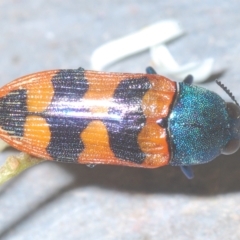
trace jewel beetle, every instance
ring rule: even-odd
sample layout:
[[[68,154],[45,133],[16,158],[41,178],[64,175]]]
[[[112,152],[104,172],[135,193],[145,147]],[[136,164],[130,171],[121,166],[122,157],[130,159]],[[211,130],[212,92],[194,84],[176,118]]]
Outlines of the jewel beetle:
[[[230,96],[234,102],[226,102],[214,92],[192,85],[193,78],[189,76],[185,78],[183,82],[177,83],[157,74],[153,68],[149,67],[146,74],[114,73],[87,71],[82,68],[77,69],[57,70],[46,71],[32,74],[19,78],[6,85],[0,89],[0,138],[19,150],[43,159],[69,163],[96,164],[108,164],[150,168],[160,167],[169,164],[173,166],[179,166],[188,178],[194,177],[190,166],[209,162],[221,154],[230,154],[236,152],[240,145],[240,107],[228,89],[220,83],[219,84]]]

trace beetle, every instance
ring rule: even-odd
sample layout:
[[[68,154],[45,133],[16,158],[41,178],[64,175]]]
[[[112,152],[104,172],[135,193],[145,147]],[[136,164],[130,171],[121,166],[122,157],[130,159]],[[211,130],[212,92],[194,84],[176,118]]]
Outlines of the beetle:
[[[174,82],[163,76],[158,75],[153,68],[148,67],[145,74],[119,73],[112,73],[89,71],[82,69],[52,70],[31,74],[14,80],[0,89],[0,137],[10,145],[19,150],[43,159],[69,163],[96,164],[108,164],[150,168],[160,167],[169,164],[173,166],[180,166],[185,175],[189,178],[194,177],[190,166],[209,162],[221,154],[230,154],[236,152],[240,145],[240,107],[228,89],[220,83],[219,84],[231,97],[234,102],[226,102],[214,92],[192,85],[193,77],[188,75],[181,83]]]

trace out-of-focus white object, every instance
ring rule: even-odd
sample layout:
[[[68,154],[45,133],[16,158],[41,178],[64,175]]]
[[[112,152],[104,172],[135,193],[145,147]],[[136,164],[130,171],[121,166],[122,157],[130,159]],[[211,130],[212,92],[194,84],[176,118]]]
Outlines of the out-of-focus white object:
[[[161,44],[158,45],[150,48],[151,58],[156,71],[164,75],[170,75],[176,78],[181,80],[185,78],[186,76],[190,74],[194,76],[194,82],[201,82],[205,80],[211,75],[213,66],[214,60],[213,58],[208,58],[201,62],[193,62],[180,66],[178,64],[174,59],[173,57],[165,45]]]
[[[193,75],[195,82],[202,82],[211,76],[214,59],[212,58],[208,58],[201,62],[191,62],[181,66],[176,62],[171,54],[163,43],[167,42],[182,35],[183,31],[176,20],[165,20],[149,26],[135,33],[103,45],[96,49],[93,53],[91,59],[92,68],[95,70],[103,70],[107,66],[123,58],[150,48],[150,54],[154,67],[159,74],[172,76],[175,79],[183,80],[189,74]]]
[[[182,35],[183,31],[179,25],[177,21],[171,20],[165,20],[167,21],[162,21],[149,26],[135,33],[129,35],[125,37],[110,42],[103,45],[96,49],[92,55],[91,60],[92,68],[95,70],[102,70],[106,66],[128,56],[147,49],[157,44],[166,42]]]

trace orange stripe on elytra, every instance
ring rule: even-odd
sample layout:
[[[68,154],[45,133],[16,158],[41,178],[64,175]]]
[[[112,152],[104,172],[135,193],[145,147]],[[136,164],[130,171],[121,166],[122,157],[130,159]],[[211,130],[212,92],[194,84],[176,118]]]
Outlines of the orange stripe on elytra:
[[[54,94],[54,91],[53,86],[51,81],[53,76],[52,75],[42,74],[42,78],[40,83],[38,85],[34,82],[28,84],[27,87],[27,103],[28,111],[31,112],[41,112],[45,110],[49,105],[50,104]]]
[[[89,108],[94,118],[94,114],[98,115],[99,117],[99,114],[107,114],[109,108],[111,103],[112,98],[115,90],[122,79],[122,76],[120,76],[113,74],[100,73],[92,71],[84,71],[84,76],[87,80],[89,85],[89,89],[88,90],[84,96],[84,100]]]
[[[176,83],[171,81],[164,77],[157,75],[148,75],[148,79],[150,80],[152,87],[143,97],[142,106],[144,113],[146,117],[146,123],[144,127],[140,133],[138,137],[138,141],[140,148],[144,151],[147,156],[143,164],[152,167],[157,167],[162,166],[168,164],[171,156],[170,155],[169,146],[167,140],[167,136],[166,129],[162,128],[157,124],[157,120],[162,118],[167,117],[176,92]]]
[[[50,103],[54,93],[54,90],[52,85],[51,80],[58,72],[60,70],[52,70],[50,71],[46,71],[27,75],[23,77],[21,77],[13,81],[1,88],[0,89],[0,97],[4,97],[5,96],[10,92],[15,91],[13,90],[26,89],[27,91],[27,108],[29,112],[41,112],[45,110]]]
[[[37,73],[30,74],[16,79],[13,81],[0,88],[0,97],[2,97],[6,96],[9,92],[20,89],[26,89],[33,84],[35,84],[36,87],[39,88],[41,84],[44,84],[44,82],[49,83],[49,82],[52,78],[54,76],[60,71],[58,70],[48,70],[50,71],[45,71]]]
[[[24,134],[23,138],[30,142],[28,143],[35,146],[40,146],[44,148],[46,148],[49,143],[49,142],[51,135],[48,124],[44,118],[37,116],[28,116],[26,119],[26,121],[24,127]]]
[[[78,158],[79,163],[98,163],[102,162],[105,163],[113,160],[115,157],[109,146],[109,140],[108,133],[106,127],[103,122],[99,121],[92,121],[92,123],[91,121],[85,130],[84,128],[84,130],[79,137],[81,138],[84,144],[84,149],[82,153],[80,154],[79,159]]]
[[[28,116],[25,123],[24,128],[24,136],[20,138],[10,135],[3,130],[1,128],[0,131],[1,139],[5,141],[10,145],[15,148],[21,151],[28,153],[37,157],[49,160],[52,160],[51,156],[46,152],[46,147],[48,146],[50,139],[51,134],[48,125],[44,119],[40,117],[36,116]]]

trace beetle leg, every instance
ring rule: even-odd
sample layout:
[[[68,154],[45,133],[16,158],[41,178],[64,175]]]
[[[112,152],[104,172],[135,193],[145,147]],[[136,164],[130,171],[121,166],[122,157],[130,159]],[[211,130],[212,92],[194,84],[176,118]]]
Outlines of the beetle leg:
[[[150,66],[146,68],[146,73],[149,74],[157,74],[157,73],[154,69],[154,68]]]
[[[186,85],[187,84],[191,85],[193,82],[193,76],[192,75],[187,75],[184,79],[183,81]]]
[[[181,170],[188,179],[193,179],[194,175],[194,174],[191,167],[189,166],[180,166],[180,168]]]

